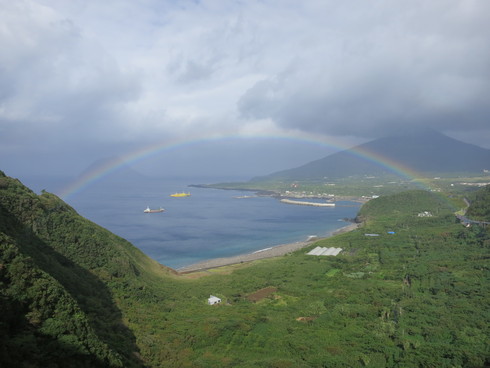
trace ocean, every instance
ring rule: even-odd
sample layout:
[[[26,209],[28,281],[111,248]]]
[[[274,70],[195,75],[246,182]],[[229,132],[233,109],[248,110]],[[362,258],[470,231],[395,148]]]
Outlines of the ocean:
[[[149,256],[164,265],[176,269],[209,259],[232,256],[248,253],[281,244],[307,240],[308,235],[327,236],[332,232],[348,224],[341,219],[355,217],[360,207],[360,203],[350,202],[337,202],[336,207],[316,207],[285,204],[274,198],[253,196],[253,192],[236,191],[188,187],[189,184],[198,184],[207,182],[199,179],[149,179],[129,181],[104,180],[86,187],[66,200],[81,215],[126,239]],[[190,197],[174,198],[170,194],[183,191],[192,193]],[[163,207],[166,211],[159,213],[143,213],[148,206],[153,209]]]

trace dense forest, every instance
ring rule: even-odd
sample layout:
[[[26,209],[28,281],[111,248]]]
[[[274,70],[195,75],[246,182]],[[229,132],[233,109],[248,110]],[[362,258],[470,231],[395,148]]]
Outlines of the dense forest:
[[[365,204],[357,217],[363,224],[358,230],[319,241],[307,248],[282,257],[184,275],[180,275],[154,262],[129,243],[81,217],[60,199],[49,193],[35,194],[19,182],[0,173],[0,318],[0,365],[26,367],[337,367],[490,367],[490,226],[461,226],[454,215],[452,201],[440,194],[423,191],[412,191],[380,197]],[[487,187],[472,196],[468,215],[484,217],[490,207]],[[344,250],[337,258],[305,255],[314,246],[339,247]],[[210,293],[224,301],[214,306],[206,305]]]
[[[488,222],[490,222],[490,185],[489,185],[475,192],[470,195],[470,205],[465,214],[470,218],[474,220],[478,220]]]
[[[0,173],[0,296],[2,314],[0,316],[0,361],[9,366],[26,366],[123,367],[140,366],[134,336],[121,320],[121,312],[114,303],[111,287],[138,282],[146,272],[159,266],[126,241],[83,218],[57,197],[48,193],[37,195],[17,181]]]

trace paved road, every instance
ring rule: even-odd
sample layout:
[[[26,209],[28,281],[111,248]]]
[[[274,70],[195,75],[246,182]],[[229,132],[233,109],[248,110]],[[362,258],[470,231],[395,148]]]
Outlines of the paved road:
[[[462,222],[468,224],[488,225],[490,224],[490,222],[473,220],[467,218],[467,217],[460,215],[456,215],[457,218]]]

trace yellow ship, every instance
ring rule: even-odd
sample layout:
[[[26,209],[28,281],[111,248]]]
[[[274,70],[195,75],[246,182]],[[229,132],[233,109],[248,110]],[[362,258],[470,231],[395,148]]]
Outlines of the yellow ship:
[[[188,192],[189,193],[181,192],[180,193],[176,193],[169,195],[172,197],[187,197],[192,195]]]

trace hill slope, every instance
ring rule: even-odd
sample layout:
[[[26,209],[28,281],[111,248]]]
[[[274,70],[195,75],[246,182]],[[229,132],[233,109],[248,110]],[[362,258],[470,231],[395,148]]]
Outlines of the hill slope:
[[[114,290],[108,289],[109,282],[116,289],[124,286],[130,289],[132,285],[151,276],[152,270],[158,270],[158,265],[126,241],[83,218],[57,197],[48,193],[37,195],[17,181],[0,173],[0,295],[2,306],[0,333],[3,348],[0,352],[0,362],[10,365],[49,366],[100,367],[137,367],[143,365],[133,352],[137,352],[135,338],[122,322],[122,316],[113,299]]]
[[[326,178],[341,178],[350,176],[394,174],[390,170],[375,162],[368,160],[365,156],[386,158],[400,166],[409,168],[417,172],[426,173],[481,173],[483,169],[490,169],[490,150],[456,140],[439,133],[431,131],[420,134],[387,137],[378,139],[358,146],[351,149],[339,152],[295,168],[252,179],[256,181],[291,180],[322,180]]]

